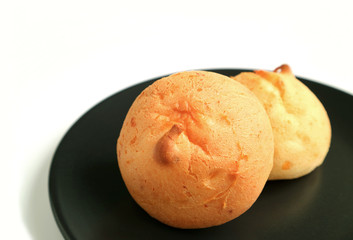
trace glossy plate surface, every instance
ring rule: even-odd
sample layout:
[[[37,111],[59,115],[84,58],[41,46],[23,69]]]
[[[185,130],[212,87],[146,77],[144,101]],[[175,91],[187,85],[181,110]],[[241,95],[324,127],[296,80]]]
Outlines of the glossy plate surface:
[[[49,180],[49,192],[51,204],[58,225],[65,238],[70,240],[111,239],[194,239],[219,239],[347,239],[353,239],[353,96],[340,91],[305,79],[301,79],[317,96],[325,107],[330,117],[332,128],[332,141],[330,150],[323,165],[307,176],[294,180],[268,182],[259,198],[250,210],[238,218],[221,226],[196,230],[182,230],[169,227],[153,219],[138,206],[130,196],[122,180],[118,167],[116,156],[116,142],[125,116],[130,106],[139,93],[157,79],[153,79],[122,91],[106,99],[91,109],[78,120],[65,135],[57,149],[52,162]],[[247,70],[235,69],[212,70],[212,71],[231,76]]]

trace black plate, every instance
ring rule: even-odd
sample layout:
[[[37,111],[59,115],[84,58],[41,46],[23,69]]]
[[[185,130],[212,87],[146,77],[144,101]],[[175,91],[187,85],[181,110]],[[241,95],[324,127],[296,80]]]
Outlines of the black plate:
[[[122,180],[118,167],[116,153],[116,142],[125,116],[130,106],[139,93],[157,79],[154,79],[129,88],[106,99],[91,109],[74,124],[62,140],[54,156],[50,171],[49,190],[52,209],[60,230],[66,239],[88,240],[93,239],[202,239],[343,239],[353,239],[353,96],[329,87],[307,80],[301,79],[318,97],[326,108],[330,118],[333,132],[331,148],[323,165],[307,176],[294,180],[268,182],[259,198],[250,210],[238,218],[221,226],[196,230],[182,230],[169,227],[153,219],[138,206],[130,196]],[[229,76],[248,70],[236,69],[212,70]]]

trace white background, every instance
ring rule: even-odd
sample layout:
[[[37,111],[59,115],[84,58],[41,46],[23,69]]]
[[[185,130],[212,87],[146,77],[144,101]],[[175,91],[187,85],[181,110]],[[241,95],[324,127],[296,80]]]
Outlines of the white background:
[[[62,239],[51,212],[47,188],[48,171],[54,151],[65,132],[85,111],[106,97],[129,86],[157,76],[184,70],[204,68],[250,68],[273,69],[284,63],[289,63],[295,74],[353,93],[352,75],[353,65],[353,6],[352,1],[302,1],[257,1],[253,0],[235,1],[218,0],[210,1],[163,1],[153,0],[145,1],[65,0],[59,1],[34,0],[30,1],[0,1],[0,105],[1,109],[0,140],[0,190],[0,239],[26,239],[51,240]]]

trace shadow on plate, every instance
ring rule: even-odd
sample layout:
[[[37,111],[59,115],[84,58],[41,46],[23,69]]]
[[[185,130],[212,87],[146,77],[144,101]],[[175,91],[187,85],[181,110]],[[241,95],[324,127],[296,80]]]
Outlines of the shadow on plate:
[[[52,148],[47,148],[53,150],[42,154],[43,159],[37,168],[36,168],[32,178],[27,180],[25,192],[22,193],[21,202],[21,207],[23,220],[32,238],[36,240],[63,240],[63,237],[60,232],[57,226],[52,213],[49,200],[48,189],[48,175],[54,149],[54,144]]]

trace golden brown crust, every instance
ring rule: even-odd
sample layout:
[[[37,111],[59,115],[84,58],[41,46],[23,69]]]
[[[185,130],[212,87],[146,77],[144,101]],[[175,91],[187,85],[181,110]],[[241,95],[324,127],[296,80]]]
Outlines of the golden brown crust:
[[[177,147],[176,141],[178,137],[183,131],[183,126],[179,124],[174,124],[170,130],[158,141],[156,145],[155,152],[156,160],[164,164],[167,164],[179,161],[178,153],[179,151]]]
[[[278,73],[287,74],[291,75],[292,73],[292,71],[289,65],[285,64],[282,65],[276,68],[273,72]]]
[[[171,226],[182,228],[198,228],[218,225],[236,218],[248,209],[255,201],[261,192],[271,170],[273,158],[273,135],[268,116],[258,100],[247,88],[225,76],[214,73],[201,71],[192,71],[175,74],[159,80],[144,90],[135,101],[128,112],[119,137],[117,147],[119,167],[126,186],[136,202],[153,217]]]
[[[329,149],[331,137],[331,128],[329,119],[323,106],[317,98],[306,86],[296,79],[288,65],[282,65],[271,72],[259,70],[254,73],[242,73],[232,78],[248,87],[258,98],[262,103],[266,111],[270,118],[273,130],[275,144],[274,165],[270,175],[270,180],[281,179],[290,179],[300,177],[309,173],[322,163]]]

